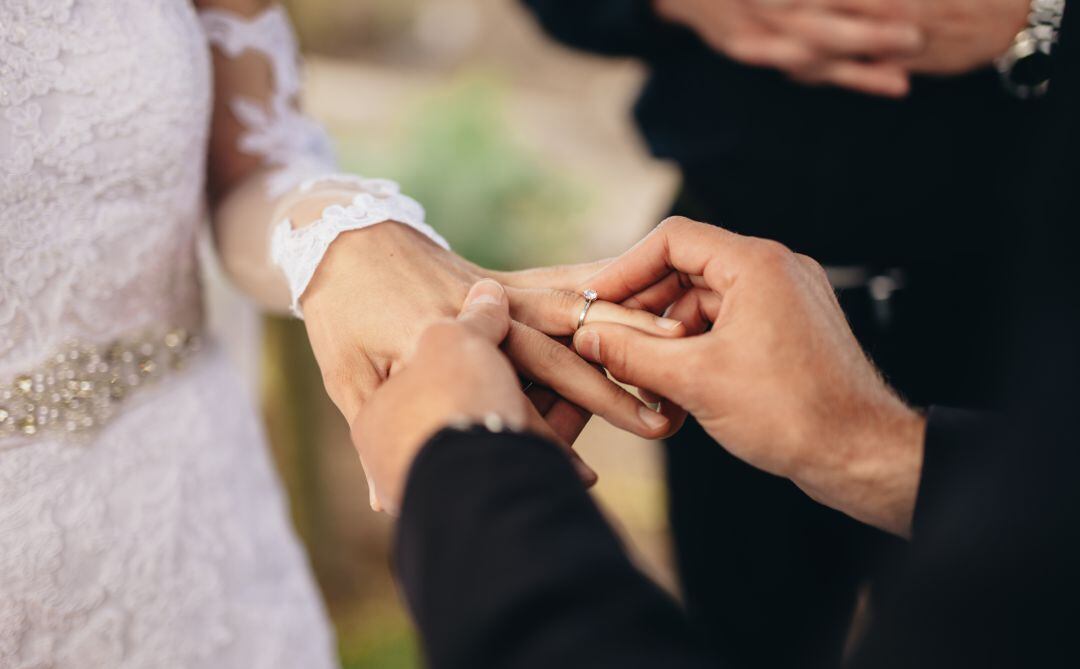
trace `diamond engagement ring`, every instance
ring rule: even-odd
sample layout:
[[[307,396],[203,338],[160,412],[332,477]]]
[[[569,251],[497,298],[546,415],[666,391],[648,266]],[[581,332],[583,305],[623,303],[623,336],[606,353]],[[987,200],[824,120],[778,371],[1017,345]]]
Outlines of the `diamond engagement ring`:
[[[588,312],[593,304],[598,298],[598,294],[595,290],[587,289],[582,294],[585,300],[585,303],[578,318],[577,329],[579,329],[584,325]]]

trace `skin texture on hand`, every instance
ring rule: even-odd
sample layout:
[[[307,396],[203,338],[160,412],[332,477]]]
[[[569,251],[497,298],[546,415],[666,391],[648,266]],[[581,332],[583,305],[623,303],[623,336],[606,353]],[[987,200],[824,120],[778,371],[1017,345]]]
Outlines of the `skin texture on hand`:
[[[440,320],[424,328],[409,356],[397,365],[391,376],[350,419],[351,434],[369,480],[372,507],[397,516],[409,468],[423,444],[440,429],[455,423],[482,423],[489,415],[497,415],[507,427],[516,431],[528,430],[558,442],[559,438],[522,391],[513,367],[498,347],[510,331],[509,301],[503,288],[493,280],[483,280],[471,289],[457,318]],[[596,476],[579,461],[574,461],[586,483],[595,482]]]
[[[927,38],[925,49],[915,57],[900,62],[912,72],[942,75],[958,74],[989,65],[1009,48],[1014,38],[1027,24],[1031,0],[919,0],[917,20]]]
[[[690,285],[668,310],[668,316],[682,321],[693,335],[682,339],[661,339],[617,324],[589,323],[574,336],[575,347],[584,358],[604,365],[615,378],[667,397],[693,414],[712,437],[739,458],[770,473],[791,479],[815,499],[861,520],[900,535],[909,534],[921,469],[925,422],[887,387],[854,338],[822,268],[808,257],[796,255],[778,243],[739,235],[685,219],[670,219],[640,243],[590,280],[602,297],[618,301],[659,285],[670,296],[672,274],[681,276],[680,285]]]
[[[923,47],[923,35],[914,22],[913,0],[654,0],[654,7],[660,16],[691,28],[711,47],[735,60],[751,66],[776,68],[800,83],[839,86],[874,95],[897,97],[905,95],[909,89],[908,74],[894,59],[918,55]]]
[[[421,333],[432,323],[456,315],[470,287],[489,273],[440,248],[410,228],[393,222],[343,234],[332,244],[302,300],[309,337],[329,395],[346,418],[353,415],[379,385],[392,376],[397,366],[410,354]],[[507,287],[513,321],[503,347],[521,375],[537,384],[537,402],[550,402],[552,410],[577,419],[578,425],[568,427],[564,439],[570,441],[583,426],[589,413],[601,416],[616,426],[651,439],[665,435],[672,427],[664,417],[640,412],[643,404],[555,338],[572,335],[585,299],[567,288]],[[595,303],[590,311],[590,320],[609,320],[639,327],[661,337],[683,336],[682,326],[648,313],[609,303]],[[523,285],[542,279],[565,281],[568,269],[533,273],[518,278]],[[543,389],[552,390],[559,399],[553,400]],[[581,272],[595,272],[595,267],[586,267]]]

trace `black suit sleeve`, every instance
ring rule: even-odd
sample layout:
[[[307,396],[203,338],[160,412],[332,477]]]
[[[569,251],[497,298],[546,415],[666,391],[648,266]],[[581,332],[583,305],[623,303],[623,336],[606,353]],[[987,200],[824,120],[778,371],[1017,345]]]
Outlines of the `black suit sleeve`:
[[[428,663],[435,669],[595,667],[688,669],[708,666],[697,652],[680,610],[669,597],[631,565],[622,546],[579,481],[565,455],[556,447],[535,437],[445,431],[434,438],[419,455],[410,475],[398,530],[395,560],[401,588],[418,625]]]
[[[650,0],[524,0],[524,4],[533,12],[545,30],[555,38],[569,46],[603,55],[644,57],[650,59],[663,55],[676,40],[684,40],[690,33],[669,23],[655,14]]]
[[[913,525],[913,539],[917,541],[930,532],[953,496],[959,483],[992,453],[995,439],[1005,428],[1000,419],[989,413],[939,407],[933,407],[928,414],[923,464]]]
[[[949,668],[962,667],[1039,667],[1076,666],[1075,636],[1076,630],[1077,572],[1080,556],[1080,493],[1074,479],[1080,468],[1075,434],[1048,423],[1018,424],[962,412],[936,410],[931,414],[909,563],[904,566],[900,588],[878,610],[853,668],[880,669],[891,667]]]

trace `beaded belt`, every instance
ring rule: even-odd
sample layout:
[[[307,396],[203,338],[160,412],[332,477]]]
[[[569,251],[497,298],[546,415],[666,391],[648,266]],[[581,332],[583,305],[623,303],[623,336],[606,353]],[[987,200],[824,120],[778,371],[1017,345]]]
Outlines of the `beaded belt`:
[[[113,416],[124,401],[140,389],[179,369],[200,347],[199,336],[178,328],[161,335],[147,335],[115,341],[102,347],[78,342],[71,342],[39,368],[17,375],[8,383],[0,380],[0,439],[12,436],[32,437],[50,433],[78,434],[100,426]]]

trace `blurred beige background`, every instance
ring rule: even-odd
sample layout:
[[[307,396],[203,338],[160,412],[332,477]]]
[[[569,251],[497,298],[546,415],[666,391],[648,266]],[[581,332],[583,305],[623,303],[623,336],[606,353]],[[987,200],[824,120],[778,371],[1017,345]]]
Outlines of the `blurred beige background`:
[[[306,108],[332,131],[346,170],[393,178],[428,208],[430,220],[465,257],[490,267],[513,268],[590,260],[616,254],[637,240],[665,214],[678,182],[674,170],[649,159],[633,128],[629,113],[643,74],[634,63],[581,56],[550,43],[514,0],[294,0],[288,4],[305,49],[307,78]],[[364,479],[343,422],[326,399],[300,324],[276,319],[259,320],[251,311],[240,308],[219,279],[211,281],[213,319],[262,396],[274,451],[293,502],[294,519],[306,543],[336,625],[345,667],[391,669],[420,666],[415,642],[389,573],[390,522],[369,510]],[[595,494],[646,570],[673,590],[658,445],[624,435],[594,419],[579,443],[579,451],[602,475]],[[261,331],[262,350],[243,345]]]

